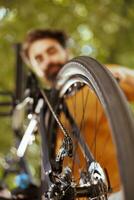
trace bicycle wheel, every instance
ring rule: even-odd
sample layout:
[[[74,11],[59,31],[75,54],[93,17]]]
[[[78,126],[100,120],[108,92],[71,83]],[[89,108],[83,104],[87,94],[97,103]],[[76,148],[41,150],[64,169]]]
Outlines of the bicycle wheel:
[[[57,87],[59,91],[60,97],[64,99],[64,108],[63,104],[61,109],[63,112],[60,116],[60,120],[69,133],[72,138],[74,147],[73,154],[73,158],[64,158],[63,170],[70,166],[73,179],[76,185],[79,184],[80,186],[93,183],[94,186],[98,179],[105,182],[104,185],[111,188],[111,193],[120,192],[122,197],[117,199],[134,200],[133,184],[134,172],[134,130],[133,117],[128,107],[127,102],[123,94],[116,81],[108,70],[92,58],[83,56],[70,60],[64,67],[63,67],[58,75]],[[108,196],[104,187],[100,189],[100,184],[98,190],[93,191],[93,195],[89,196],[89,199],[114,199],[110,193],[109,189],[107,190]],[[56,145],[56,153],[57,153],[62,142],[62,134],[59,130]],[[100,194],[96,191],[101,190]],[[90,177],[88,177],[88,175],[90,171]],[[91,177],[92,172],[94,175]],[[104,192],[102,195],[102,189]],[[97,172],[97,175],[94,173]]]

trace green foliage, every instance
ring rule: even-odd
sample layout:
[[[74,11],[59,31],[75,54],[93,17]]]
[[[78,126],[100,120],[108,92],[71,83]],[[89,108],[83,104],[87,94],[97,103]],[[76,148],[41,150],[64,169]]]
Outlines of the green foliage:
[[[99,0],[95,1],[91,0],[87,0],[83,1],[79,0],[42,0],[33,0],[25,1],[17,0],[11,1],[5,0],[1,0],[0,5],[0,10],[5,9],[5,14],[1,14],[0,25],[1,29],[0,36],[0,46],[2,50],[0,57],[1,66],[4,66],[4,70],[3,74],[12,74],[13,69],[12,66],[14,62],[11,44],[17,42],[21,42],[24,38],[27,31],[31,29],[38,28],[52,28],[63,29],[69,34],[71,38],[69,43],[73,49],[74,55],[87,54],[99,58],[100,61],[104,62],[117,63],[125,65],[132,67],[134,64],[134,59],[132,55],[134,47],[134,40],[133,36],[134,32],[134,16],[133,12],[134,8],[134,2],[132,1],[118,0],[114,1],[110,0]],[[6,69],[12,69],[7,73]],[[7,60],[7,55],[8,57],[8,63]],[[9,86],[12,87],[12,84]]]

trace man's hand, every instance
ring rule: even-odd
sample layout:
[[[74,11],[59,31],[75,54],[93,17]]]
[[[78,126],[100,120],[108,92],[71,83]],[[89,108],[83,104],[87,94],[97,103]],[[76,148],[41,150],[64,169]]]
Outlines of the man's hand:
[[[132,69],[127,68],[125,67],[121,67],[117,65],[106,65],[113,75],[117,80],[118,81],[120,86],[124,92],[126,96],[129,101],[134,101],[134,70]]]
[[[129,77],[131,77],[134,81],[134,70],[124,67],[108,67],[110,71],[111,71],[115,78],[118,78],[116,79],[120,81],[124,81]]]

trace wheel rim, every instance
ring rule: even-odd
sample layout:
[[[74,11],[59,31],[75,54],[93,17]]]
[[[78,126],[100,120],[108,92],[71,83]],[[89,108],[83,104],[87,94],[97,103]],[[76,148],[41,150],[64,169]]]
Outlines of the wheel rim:
[[[81,85],[85,84],[86,80],[79,78],[72,79],[67,87],[63,89],[61,94],[65,97],[64,99],[68,105],[69,111],[75,120],[79,127],[80,131],[88,145],[96,161],[100,164],[103,169],[107,170],[107,172],[113,192],[121,191],[121,186],[120,182],[117,162],[116,157],[116,152],[112,140],[111,136],[108,130],[108,123],[100,102],[97,98],[95,93],[92,88],[86,85],[79,90],[77,85]],[[64,167],[68,166],[71,168],[75,182],[78,184],[80,183],[80,178],[82,171],[87,171],[88,165],[87,160],[80,148],[78,142],[74,138],[74,145],[75,147],[74,152],[74,156],[72,160],[65,158]],[[66,128],[71,133],[72,131],[68,124],[68,120],[66,119],[65,115],[62,114],[60,119]],[[107,157],[105,152],[105,160],[104,157],[104,152],[108,151]],[[57,150],[60,146],[58,139]],[[112,167],[111,164],[111,159],[112,161]],[[58,133],[59,135],[62,133]],[[68,90],[65,89],[68,88]],[[103,122],[103,127],[102,125]],[[83,80],[83,84],[82,81]]]
[[[133,200],[134,196],[133,189],[134,165],[134,161],[133,157],[134,149],[133,142],[134,144],[134,128],[133,117],[127,105],[127,102],[117,83],[109,71],[94,59],[89,57],[83,56],[75,58],[68,62],[61,70],[58,75],[57,80],[57,89],[62,92],[61,97],[65,94],[66,90],[70,87],[72,83],[69,86],[68,82],[73,81],[74,77],[79,79],[84,79],[83,83],[88,83],[95,92],[99,98],[102,105],[106,113],[112,132],[115,146],[116,146],[118,160],[122,183],[123,189],[123,195],[126,199]],[[125,151],[123,150],[125,146]]]

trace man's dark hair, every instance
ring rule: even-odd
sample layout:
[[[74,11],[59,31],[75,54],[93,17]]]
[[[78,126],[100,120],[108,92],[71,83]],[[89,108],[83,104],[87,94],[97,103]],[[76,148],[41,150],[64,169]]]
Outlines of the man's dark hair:
[[[54,39],[59,42],[60,45],[64,48],[66,48],[67,44],[67,38],[66,34],[62,31],[57,30],[43,29],[45,30],[41,29],[43,30],[40,29],[36,29],[38,30],[34,30],[28,33],[26,38],[22,47],[22,53],[24,60],[28,60],[29,57],[28,52],[31,44],[35,41],[40,39],[51,38],[49,39]]]

